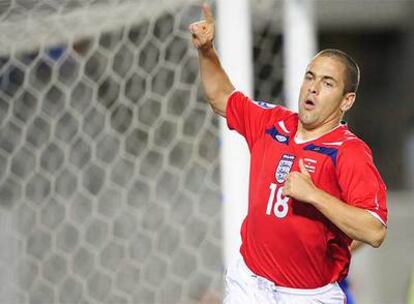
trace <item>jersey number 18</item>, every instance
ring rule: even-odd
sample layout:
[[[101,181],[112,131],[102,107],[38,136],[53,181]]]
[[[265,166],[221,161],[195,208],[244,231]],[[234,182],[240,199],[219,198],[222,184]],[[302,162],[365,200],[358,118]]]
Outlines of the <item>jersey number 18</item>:
[[[288,204],[289,198],[282,195],[283,186],[278,187],[278,185],[274,183],[271,183],[269,189],[270,187],[270,193],[269,198],[267,204],[266,214],[271,216],[272,211],[275,216],[279,218],[283,218],[287,215],[288,211]]]

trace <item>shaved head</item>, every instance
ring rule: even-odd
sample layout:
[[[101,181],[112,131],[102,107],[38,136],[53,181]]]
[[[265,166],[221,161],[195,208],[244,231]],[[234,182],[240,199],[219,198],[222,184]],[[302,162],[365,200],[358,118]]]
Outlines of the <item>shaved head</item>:
[[[318,57],[323,56],[334,58],[338,60],[345,66],[344,89],[344,94],[352,92],[356,93],[358,89],[360,78],[360,70],[358,65],[353,58],[344,52],[340,50],[334,49],[326,49],[319,52],[314,58]]]

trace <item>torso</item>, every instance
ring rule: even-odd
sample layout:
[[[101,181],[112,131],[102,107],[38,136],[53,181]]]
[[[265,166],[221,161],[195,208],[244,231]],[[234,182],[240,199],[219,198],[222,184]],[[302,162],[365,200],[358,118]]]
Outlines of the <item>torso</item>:
[[[317,139],[299,144],[295,142],[294,137],[297,125],[297,116],[293,115],[286,120],[277,122],[267,128],[265,133],[255,144],[251,152],[251,173],[249,205],[249,211],[243,229],[244,244],[241,251],[252,270],[282,286],[302,288],[314,288],[322,286],[334,280],[332,272],[335,262],[333,257],[329,255],[329,240],[336,237],[337,229],[318,211],[311,205],[283,197],[281,193],[287,173],[294,171],[299,171],[298,164],[299,159],[303,159],[315,185],[319,188],[335,196],[340,198],[340,190],[336,180],[335,163],[338,147],[328,143],[339,141],[347,131],[345,126],[340,127]],[[340,238],[344,238],[341,232]]]

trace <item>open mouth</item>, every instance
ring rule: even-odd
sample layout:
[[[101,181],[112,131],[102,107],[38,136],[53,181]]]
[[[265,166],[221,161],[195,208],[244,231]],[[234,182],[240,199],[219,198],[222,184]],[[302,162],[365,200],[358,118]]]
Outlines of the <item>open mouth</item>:
[[[304,108],[308,110],[313,109],[315,106],[315,102],[311,100],[307,99],[309,100],[305,100],[304,103]]]

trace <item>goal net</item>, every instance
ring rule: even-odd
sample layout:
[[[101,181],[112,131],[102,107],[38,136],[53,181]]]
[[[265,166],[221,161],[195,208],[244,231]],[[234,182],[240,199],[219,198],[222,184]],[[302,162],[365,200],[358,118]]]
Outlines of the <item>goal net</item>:
[[[254,6],[252,3],[253,37],[253,46],[254,80],[254,96],[255,100],[270,102],[270,103],[283,104],[285,100],[283,92],[284,86],[283,78],[284,66],[283,54],[282,50],[283,46],[283,39],[282,30],[283,24],[282,19],[283,5],[282,1],[276,1],[258,0]]]
[[[0,159],[0,303],[199,303],[208,298],[220,298],[222,293],[221,218],[219,168],[218,121],[205,103],[200,89],[197,58],[187,31],[188,24],[200,19],[200,1],[42,0],[1,0],[0,6]]]
[[[223,295],[222,227],[220,194],[218,120],[206,104],[200,86],[197,57],[187,30],[188,24],[201,19],[200,0],[0,0],[0,148],[0,303],[218,303]],[[254,36],[255,99],[279,102],[282,87],[280,18],[274,18],[272,1],[260,0],[252,4]]]

